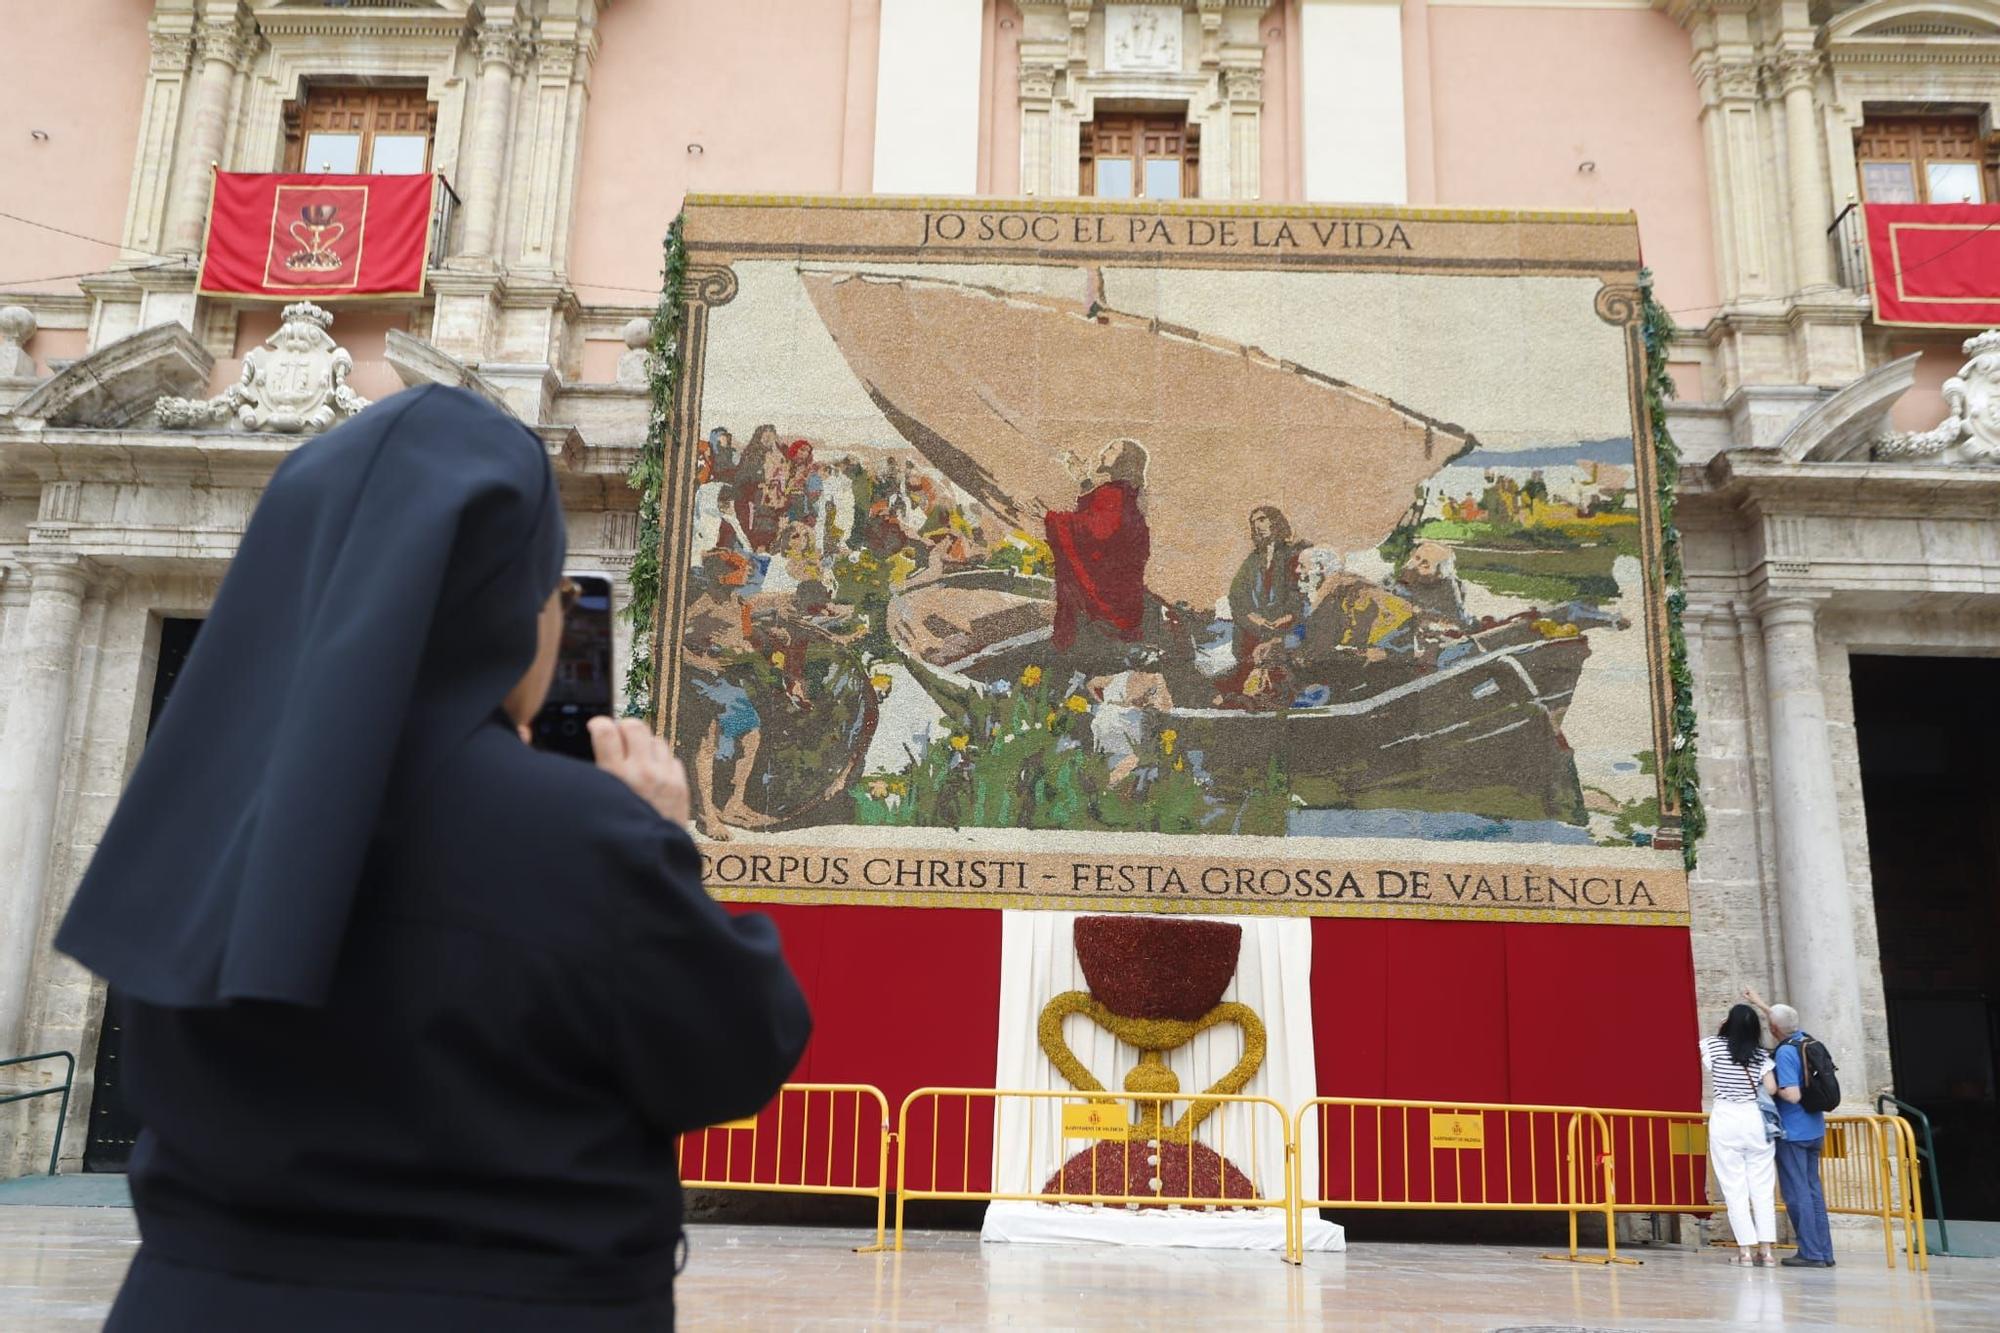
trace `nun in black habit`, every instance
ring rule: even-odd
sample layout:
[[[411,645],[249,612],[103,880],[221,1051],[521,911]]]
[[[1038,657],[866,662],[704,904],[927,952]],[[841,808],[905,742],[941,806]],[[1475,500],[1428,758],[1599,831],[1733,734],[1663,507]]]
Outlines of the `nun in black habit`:
[[[670,1327],[682,1214],[675,1135],[761,1108],[796,1063],[811,1023],[767,917],[730,917],[703,892],[679,766],[638,722],[594,724],[598,766],[530,750],[519,732],[547,691],[559,637],[564,528],[555,479],[537,436],[470,393],[434,387],[398,395],[291,455],[277,471],[56,941],[124,997],[129,1093],[143,1125],[129,1177],[143,1242],[107,1325],[111,1330],[426,1330],[649,1330]]]

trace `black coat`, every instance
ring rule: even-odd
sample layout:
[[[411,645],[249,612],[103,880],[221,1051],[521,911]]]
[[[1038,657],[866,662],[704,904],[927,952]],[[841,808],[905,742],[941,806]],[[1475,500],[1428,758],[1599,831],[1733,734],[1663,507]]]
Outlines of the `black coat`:
[[[144,1127],[130,1172],[144,1250],[110,1325],[114,1330],[255,1328],[401,1330],[536,1328],[644,1328],[668,1322],[681,1218],[675,1135],[760,1108],[799,1059],[811,1023],[767,917],[728,915],[703,892],[692,842],[617,780],[583,763],[529,750],[497,716],[439,763],[430,782],[387,817],[370,850],[330,990],[322,1007],[250,1001],[206,1009],[130,1004],[128,1085]]]

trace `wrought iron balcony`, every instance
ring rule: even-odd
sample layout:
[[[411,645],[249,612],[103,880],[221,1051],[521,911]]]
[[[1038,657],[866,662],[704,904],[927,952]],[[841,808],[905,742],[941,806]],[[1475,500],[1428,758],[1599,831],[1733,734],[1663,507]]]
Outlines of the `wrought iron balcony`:
[[[1833,269],[1836,279],[1841,286],[1860,295],[1870,294],[1871,279],[1868,243],[1862,210],[1859,202],[1850,202],[1836,217],[1828,228],[1826,234],[1832,253]]]
[[[441,171],[435,174],[435,186],[429,250],[429,261],[432,266],[440,266],[451,253],[452,226],[462,201]]]

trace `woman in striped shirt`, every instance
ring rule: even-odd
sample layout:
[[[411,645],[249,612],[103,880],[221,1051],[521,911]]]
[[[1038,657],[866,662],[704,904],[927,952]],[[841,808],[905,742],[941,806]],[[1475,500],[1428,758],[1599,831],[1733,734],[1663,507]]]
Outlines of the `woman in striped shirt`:
[[[1713,1096],[1709,1117],[1708,1158],[1723,1196],[1740,1254],[1732,1261],[1740,1266],[1773,1265],[1772,1243],[1776,1240],[1774,1198],[1774,1146],[1768,1137],[1757,1093],[1774,1093],[1772,1056],[1761,1045],[1762,1030],[1757,1012],[1747,1004],[1734,1005],[1716,1035],[1701,1039],[1700,1054]]]

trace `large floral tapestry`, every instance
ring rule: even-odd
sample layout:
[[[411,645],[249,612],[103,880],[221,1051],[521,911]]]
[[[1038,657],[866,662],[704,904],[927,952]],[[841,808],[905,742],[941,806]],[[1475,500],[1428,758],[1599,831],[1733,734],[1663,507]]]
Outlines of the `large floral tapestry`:
[[[1645,399],[1636,230],[1629,216],[1098,205],[1080,202],[694,198],[686,211],[682,366],[663,506],[660,715],[695,780],[698,833],[712,884],[728,896],[781,900],[1686,922],[1675,793],[1659,777],[1670,721],[1658,516]]]

